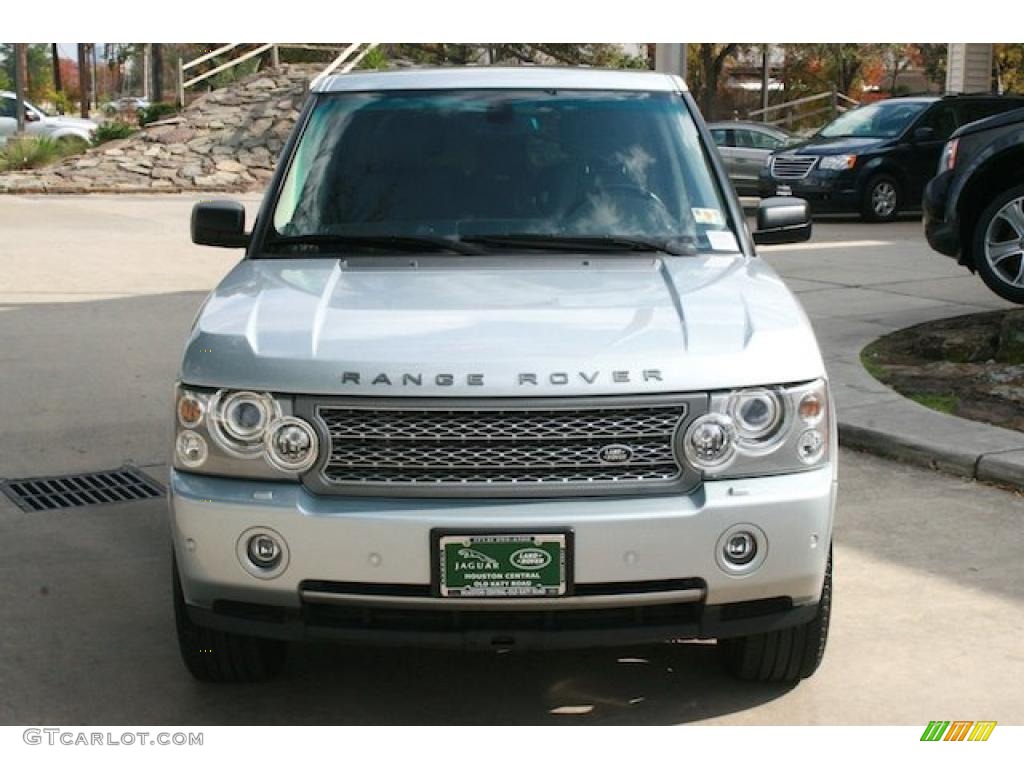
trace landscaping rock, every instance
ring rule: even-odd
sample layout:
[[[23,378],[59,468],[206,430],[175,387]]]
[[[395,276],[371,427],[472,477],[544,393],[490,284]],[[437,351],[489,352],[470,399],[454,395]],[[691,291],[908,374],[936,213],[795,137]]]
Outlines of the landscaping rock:
[[[317,66],[308,64],[263,71],[218,90],[200,96],[179,115],[152,123],[132,136],[105,143],[78,156],[69,157],[47,168],[0,174],[0,193],[43,193],[171,191],[193,190],[236,192],[257,191],[263,187],[272,174],[277,157],[307,95],[309,80],[319,72]]]

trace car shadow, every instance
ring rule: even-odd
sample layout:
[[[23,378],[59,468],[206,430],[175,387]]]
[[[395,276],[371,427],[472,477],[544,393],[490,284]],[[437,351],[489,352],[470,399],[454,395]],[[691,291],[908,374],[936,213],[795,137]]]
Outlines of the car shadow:
[[[712,644],[677,643],[627,648],[511,653],[467,652],[415,649],[382,649],[327,645],[294,646],[282,678],[266,684],[227,689],[194,684],[195,713],[208,710],[198,721],[228,724],[415,724],[518,725],[563,724],[638,725],[687,723],[754,708],[785,694],[793,686],[746,683],[731,678],[719,664],[718,648]]]

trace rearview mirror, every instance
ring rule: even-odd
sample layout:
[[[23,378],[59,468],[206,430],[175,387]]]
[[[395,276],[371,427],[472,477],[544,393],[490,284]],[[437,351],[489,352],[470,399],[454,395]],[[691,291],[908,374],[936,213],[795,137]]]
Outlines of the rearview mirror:
[[[193,208],[191,216],[191,238],[195,244],[230,248],[247,247],[250,237],[245,231],[245,209],[240,203],[232,201],[212,201],[196,203]]]
[[[773,197],[761,200],[757,210],[757,229],[753,234],[754,242],[759,245],[797,243],[809,240],[813,232],[808,203],[803,199],[791,197]]]

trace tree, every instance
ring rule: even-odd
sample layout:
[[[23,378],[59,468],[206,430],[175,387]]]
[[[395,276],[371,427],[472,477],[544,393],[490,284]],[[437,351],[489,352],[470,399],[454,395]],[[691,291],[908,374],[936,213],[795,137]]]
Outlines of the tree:
[[[994,44],[993,55],[997,86],[1000,92],[1009,92],[1020,93],[1024,92],[1024,44],[1016,43]]]
[[[914,44],[919,53],[922,66],[929,81],[943,88],[945,87],[947,66],[948,44],[944,43],[918,43]]]
[[[722,73],[727,62],[739,52],[741,44],[733,43],[726,44],[700,43],[688,45],[688,84],[705,118],[709,120],[715,119],[715,110],[720,82]]]
[[[42,101],[51,97],[53,90],[52,70],[49,44],[27,44],[25,53],[27,66],[26,73],[26,96],[29,101]],[[0,83],[5,89],[9,89],[14,83],[14,43],[0,44],[0,58],[2,62],[0,66]]]

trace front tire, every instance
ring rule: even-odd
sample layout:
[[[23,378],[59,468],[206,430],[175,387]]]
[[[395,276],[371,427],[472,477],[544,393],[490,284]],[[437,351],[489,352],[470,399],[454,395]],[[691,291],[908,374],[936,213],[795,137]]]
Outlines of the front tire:
[[[997,196],[983,211],[974,227],[972,249],[975,266],[984,283],[995,293],[1006,300],[1019,304],[1024,304],[1024,185],[1018,185]]]
[[[871,177],[865,189],[861,207],[861,215],[864,220],[876,222],[887,222],[895,220],[902,204],[902,191],[897,180],[891,176],[884,174]]]
[[[182,590],[176,560],[173,564],[173,597],[176,628],[181,657],[187,669],[198,681],[218,683],[235,683],[258,682],[270,679],[279,674],[284,665],[287,652],[287,644],[281,641],[250,637],[225,632],[198,625],[189,617]]]
[[[718,641],[726,667],[735,677],[747,681],[786,683],[795,683],[814,674],[822,661],[827,641],[831,607],[832,573],[832,556],[830,550],[821,596],[815,617],[808,623],[770,632]]]

